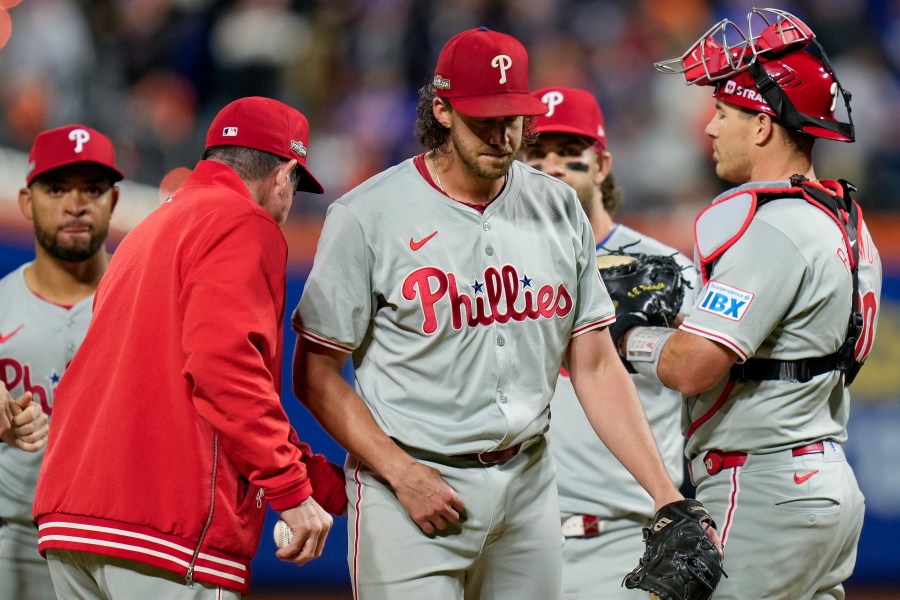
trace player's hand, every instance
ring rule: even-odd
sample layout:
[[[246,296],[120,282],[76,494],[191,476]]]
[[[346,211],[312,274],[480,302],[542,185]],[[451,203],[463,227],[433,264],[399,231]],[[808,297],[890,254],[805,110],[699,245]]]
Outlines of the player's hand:
[[[49,431],[49,420],[39,403],[35,403],[31,392],[27,392],[19,398],[11,402],[7,400],[6,407],[12,415],[9,431],[2,436],[4,441],[25,451],[35,452],[43,448],[46,444]]]
[[[277,551],[276,555],[279,559],[301,565],[321,556],[329,532],[333,524],[333,517],[327,512],[310,496],[307,500],[295,507],[281,512],[280,517],[290,528],[292,535],[291,542]]]
[[[465,504],[455,491],[446,483],[437,469],[415,461],[411,467],[404,470],[402,478],[392,484],[395,494],[416,524],[428,535],[433,535],[435,531],[445,529],[449,524],[458,522],[462,513],[465,509]]]

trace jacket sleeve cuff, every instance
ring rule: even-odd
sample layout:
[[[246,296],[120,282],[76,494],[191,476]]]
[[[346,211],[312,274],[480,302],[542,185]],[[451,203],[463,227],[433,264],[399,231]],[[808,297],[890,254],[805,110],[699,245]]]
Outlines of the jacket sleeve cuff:
[[[286,493],[274,497],[267,494],[267,499],[270,505],[275,511],[280,512],[297,506],[309,498],[312,494],[312,485],[308,477],[303,483]]]
[[[332,515],[341,516],[346,514],[348,502],[343,468],[329,461],[322,454],[309,457],[303,456],[309,478],[313,485],[313,497],[320,506]]]

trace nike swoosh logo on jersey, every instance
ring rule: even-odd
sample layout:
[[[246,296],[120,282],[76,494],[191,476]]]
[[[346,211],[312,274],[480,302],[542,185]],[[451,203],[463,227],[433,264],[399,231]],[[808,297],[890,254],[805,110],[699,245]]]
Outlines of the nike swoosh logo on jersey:
[[[412,251],[418,251],[421,247],[435,236],[437,235],[438,231],[436,231],[424,238],[419,241],[415,241],[410,237],[409,246]]]
[[[20,331],[24,327],[24,323],[17,328],[8,334],[6,335],[0,335],[0,344],[4,343],[10,339]]]
[[[799,485],[805,482],[820,471],[816,469],[804,475],[800,476],[795,472],[794,475],[794,479],[795,483]]]

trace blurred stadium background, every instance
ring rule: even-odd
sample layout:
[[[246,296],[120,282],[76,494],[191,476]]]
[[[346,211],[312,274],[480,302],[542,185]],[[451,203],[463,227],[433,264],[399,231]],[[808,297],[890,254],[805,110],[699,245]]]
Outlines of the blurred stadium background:
[[[269,95],[301,108],[311,122],[309,165],[328,191],[326,195],[298,197],[285,231],[290,247],[288,305],[299,299],[327,204],[366,178],[420,150],[412,134],[417,89],[429,80],[443,42],[462,29],[482,25],[517,36],[529,48],[533,88],[563,84],[593,90],[604,109],[615,174],[627,196],[618,218],[690,253],[693,218],[723,186],[716,180],[703,128],[713,110],[708,91],[685,87],[680,78],[655,73],[652,62],[680,55],[710,24],[727,17],[743,25],[750,2],[695,0],[0,0],[0,276],[33,257],[33,237],[28,222],[21,218],[14,199],[25,178],[25,155],[37,131],[77,121],[112,136],[126,180],[113,223],[111,248],[166,196],[181,167],[192,167],[200,155],[207,126],[219,107],[244,95]],[[844,86],[852,92],[856,144],[818,143],[817,174],[854,181],[885,266],[884,303],[875,350],[853,389],[855,400],[847,450],[867,498],[867,515],[856,572],[847,587],[851,599],[900,598],[900,502],[900,368],[900,48],[900,3],[896,0],[799,0],[776,5],[803,18],[822,41]],[[346,561],[345,519],[338,519],[323,558],[300,569],[278,562],[267,530],[254,566],[253,598],[350,598]],[[293,397],[285,381],[285,405],[301,436],[338,463],[344,455]],[[286,374],[294,334],[286,331]]]

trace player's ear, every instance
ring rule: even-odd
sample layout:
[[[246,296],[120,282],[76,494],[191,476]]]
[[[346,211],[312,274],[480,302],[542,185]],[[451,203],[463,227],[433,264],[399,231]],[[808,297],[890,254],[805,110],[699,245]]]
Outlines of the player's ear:
[[[451,121],[450,110],[444,102],[438,97],[433,98],[433,113],[437,121],[446,128],[450,129]]]
[[[293,185],[289,176],[298,163],[297,159],[291,159],[277,168],[276,170],[275,179],[276,191],[280,194],[285,193],[285,188],[294,186]]]
[[[30,188],[25,187],[19,190],[18,199],[19,208],[24,217],[29,220],[33,220],[32,199]]]
[[[603,151],[599,152],[596,152],[597,167],[597,172],[595,176],[595,185],[599,186],[609,175],[612,169],[613,161],[611,153],[607,151]]]
[[[112,196],[110,211],[111,214],[116,206],[119,199],[120,190],[117,185],[113,185],[110,189]]]
[[[760,112],[755,114],[755,142],[758,146],[762,146],[769,142],[775,136],[775,124],[771,116],[765,113]]]

